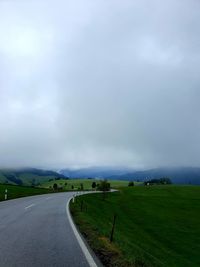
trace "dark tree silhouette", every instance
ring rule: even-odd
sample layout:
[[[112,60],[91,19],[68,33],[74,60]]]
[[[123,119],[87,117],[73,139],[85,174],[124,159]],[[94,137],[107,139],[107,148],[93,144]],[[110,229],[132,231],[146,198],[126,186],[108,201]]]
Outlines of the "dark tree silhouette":
[[[59,188],[58,187],[57,183],[54,183],[53,186],[54,191],[55,191]]]

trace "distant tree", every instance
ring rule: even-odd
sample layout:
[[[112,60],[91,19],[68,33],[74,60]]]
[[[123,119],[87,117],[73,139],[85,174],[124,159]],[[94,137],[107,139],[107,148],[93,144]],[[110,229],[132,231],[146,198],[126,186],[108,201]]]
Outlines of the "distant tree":
[[[167,178],[153,179],[149,180],[144,182],[145,185],[154,185],[158,184],[163,185],[172,184],[171,180],[170,179],[170,178],[165,177]]]
[[[104,201],[106,197],[106,192],[110,191],[110,183],[108,183],[108,182],[106,179],[99,182],[101,183],[98,185],[98,190],[102,191],[104,193],[102,194]]]
[[[94,181],[92,184],[92,188],[95,189],[97,186],[96,182]]]
[[[54,191],[55,191],[59,188],[58,187],[57,183],[54,183],[53,186]]]
[[[71,187],[72,191],[74,189],[74,185],[72,185]]]
[[[83,183],[81,183],[80,186],[80,190],[82,190],[83,192],[84,188]]]
[[[65,186],[67,186],[67,182],[65,182]]]
[[[134,186],[134,182],[132,181],[130,181],[128,185],[129,186]]]
[[[33,177],[31,184],[32,187],[35,187],[36,183],[35,177],[34,179]]]
[[[166,177],[158,179],[160,180],[160,184],[172,184],[172,182],[170,178]]]
[[[106,179],[99,182],[101,183],[98,185],[98,190],[103,191],[110,191],[110,183],[108,183]]]

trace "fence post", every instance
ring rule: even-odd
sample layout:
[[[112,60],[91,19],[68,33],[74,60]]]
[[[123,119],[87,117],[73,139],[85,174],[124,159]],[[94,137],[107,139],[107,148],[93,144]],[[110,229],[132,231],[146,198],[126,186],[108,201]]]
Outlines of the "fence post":
[[[83,210],[83,199],[81,202],[81,213]]]
[[[113,240],[114,232],[115,228],[115,224],[117,215],[115,214],[114,213],[113,222],[110,238],[110,242],[114,241]]]

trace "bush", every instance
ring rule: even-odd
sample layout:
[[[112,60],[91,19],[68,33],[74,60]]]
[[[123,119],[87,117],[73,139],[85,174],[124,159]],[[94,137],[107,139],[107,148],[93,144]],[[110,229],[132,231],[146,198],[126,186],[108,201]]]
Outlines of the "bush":
[[[132,181],[130,181],[128,185],[129,186],[134,186],[134,182]]]

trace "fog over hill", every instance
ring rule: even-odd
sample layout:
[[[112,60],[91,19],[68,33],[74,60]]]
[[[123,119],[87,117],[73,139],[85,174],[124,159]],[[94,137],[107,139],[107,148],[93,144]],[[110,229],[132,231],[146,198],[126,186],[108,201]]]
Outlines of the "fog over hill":
[[[99,167],[88,168],[75,170],[64,169],[59,172],[71,178],[89,178],[87,177],[96,178],[117,180],[138,181],[143,181],[155,178],[167,177],[171,179],[173,183],[178,184],[200,184],[200,168],[191,167],[171,168],[158,168],[147,170],[132,170],[124,168],[125,169],[118,169]]]

